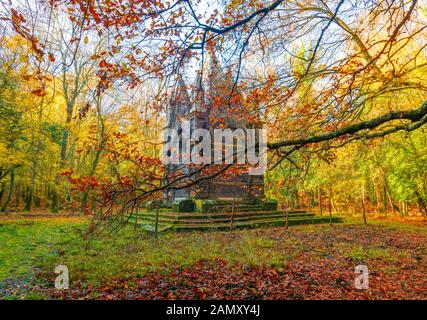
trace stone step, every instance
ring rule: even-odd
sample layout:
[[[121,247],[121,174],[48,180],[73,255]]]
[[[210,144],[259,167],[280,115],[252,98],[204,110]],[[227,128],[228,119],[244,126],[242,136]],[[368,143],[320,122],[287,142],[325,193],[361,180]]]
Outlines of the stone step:
[[[175,227],[179,227],[190,226],[188,227],[206,225],[213,226],[230,225],[232,220],[226,220],[214,221],[204,220],[198,219],[200,220],[188,220],[168,222],[159,220],[159,225],[172,225]],[[238,225],[247,223],[252,224],[268,222],[274,222],[285,223],[286,219],[282,217],[266,217],[264,218],[253,219],[247,220],[233,220],[233,224]],[[311,221],[309,220],[318,221],[329,221],[329,217],[309,216],[298,216],[294,217],[289,217],[287,222],[302,221]],[[147,219],[138,220],[138,224],[143,224],[154,225],[155,221]],[[333,219],[337,219],[335,216]]]
[[[160,211],[158,219],[159,224],[158,228],[159,232],[170,230],[180,231],[195,230],[215,230],[230,229],[231,224],[233,228],[250,228],[257,227],[280,226],[285,225],[286,221],[285,213],[282,211],[247,211],[231,213],[227,212],[202,213],[198,212],[186,213],[178,213],[170,211]],[[288,225],[324,223],[329,223],[329,216],[316,216],[315,214],[302,210],[288,210]],[[145,211],[134,214],[128,221],[132,223],[137,223],[143,228],[148,231],[153,232],[156,217],[156,213],[152,211]],[[333,222],[341,222],[340,218],[333,216]],[[233,224],[230,223],[233,216]]]
[[[261,206],[237,205],[235,206],[234,207],[234,211],[237,212],[242,212],[259,211],[263,209],[263,207]],[[216,205],[212,207],[208,210],[204,212],[210,212],[214,213],[219,212],[229,212],[233,211],[233,206],[231,205]]]
[[[168,224],[160,225],[159,223],[158,228],[158,232],[163,232],[165,231],[173,228],[173,224]],[[155,226],[150,224],[142,224],[141,227],[147,231],[151,232],[155,232]]]
[[[262,220],[250,221],[237,221],[232,225],[229,223],[204,223],[184,224],[180,224],[174,225],[169,229],[176,231],[186,231],[197,230],[201,231],[216,230],[228,230],[231,228],[235,229],[244,228],[268,227],[279,226],[284,226],[286,223],[284,219],[260,219]],[[307,218],[294,218],[288,220],[288,226],[297,225],[310,224],[329,223],[330,220],[329,217],[311,217]],[[334,216],[332,219],[334,223],[341,222],[340,218]]]
[[[236,212],[233,214],[231,212],[215,213],[200,213],[196,212],[192,213],[186,213],[164,212],[159,212],[159,219],[185,220],[188,219],[206,219],[227,218],[231,218],[232,214],[235,218],[240,217],[245,217],[275,215],[284,217],[285,213],[282,211],[258,211],[256,212]],[[298,210],[300,211],[289,211],[288,213],[289,217],[293,216],[297,216],[304,215],[314,216],[314,214],[304,211]],[[134,216],[143,217],[156,217],[156,212],[141,212],[134,214]]]
[[[184,220],[162,219],[158,219],[159,223],[166,224],[172,224],[176,225],[181,224],[204,223],[228,223],[232,221],[238,222],[239,221],[255,221],[269,219],[281,219],[285,220],[285,218],[278,216],[266,216],[264,217],[252,217],[232,219],[225,218],[221,219],[188,219]],[[133,219],[129,222],[148,223],[154,224],[156,219],[150,218],[139,218],[137,220]],[[289,219],[302,218],[309,218],[313,216],[296,216],[294,217],[289,217]]]
[[[197,222],[195,223],[224,222],[228,222],[232,219],[235,221],[244,221],[264,219],[270,218],[273,219],[285,219],[283,213],[268,214],[264,213],[265,214],[247,215],[237,215],[233,217],[231,215],[227,216],[217,216],[209,217],[201,216],[189,217],[186,219],[176,219],[172,217],[159,217],[159,222],[172,223],[190,223]],[[299,214],[294,214],[289,216],[289,219],[300,217],[314,217],[315,215],[311,213],[303,213]],[[155,222],[155,216],[146,216],[142,215],[138,217],[138,221],[148,221]],[[133,221],[137,220],[134,217]]]
[[[233,228],[255,227],[268,226],[282,226],[286,224],[285,219],[260,219],[262,220],[251,221],[237,222],[233,224]],[[230,223],[222,224],[195,224],[179,225],[175,225],[173,228],[177,230],[191,229],[212,229],[210,228],[219,229],[225,229],[230,228],[231,224]],[[322,223],[326,223],[330,221],[329,217],[311,217],[309,218],[298,218],[288,219],[288,225],[309,224]],[[333,222],[339,222],[339,218],[333,216]]]

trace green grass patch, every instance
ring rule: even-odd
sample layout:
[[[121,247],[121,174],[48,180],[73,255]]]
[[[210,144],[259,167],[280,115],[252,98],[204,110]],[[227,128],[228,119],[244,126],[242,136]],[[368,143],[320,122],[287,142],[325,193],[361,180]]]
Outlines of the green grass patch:
[[[385,217],[378,217],[372,218],[368,216],[367,221],[368,225],[378,227],[384,228],[390,230],[395,230],[407,232],[412,233],[416,233],[420,234],[427,235],[427,220],[424,220],[424,222],[414,223],[405,223],[401,221],[394,221]],[[358,217],[353,217],[342,215],[339,216],[343,218],[343,225],[362,225],[364,224],[362,216]]]
[[[250,266],[272,266],[280,269],[286,266],[288,256],[282,251],[277,248],[278,242],[261,235],[255,237],[246,231],[220,232],[209,233],[205,232],[171,233],[161,234],[158,240],[154,239],[153,234],[136,229],[130,225],[109,236],[94,240],[89,243],[79,238],[70,240],[76,234],[74,227],[83,226],[85,222],[70,222],[63,219],[56,221],[52,219],[48,221],[14,222],[3,223],[0,227],[0,240],[4,244],[1,254],[2,263],[0,267],[2,280],[10,277],[17,278],[27,276],[34,266],[39,272],[39,278],[47,281],[46,285],[53,286],[53,281],[56,276],[53,272],[56,265],[63,264],[69,268],[71,282],[78,281],[82,284],[95,286],[107,282],[112,278],[130,279],[142,276],[153,271],[168,273],[180,267],[187,267],[202,259],[224,259],[230,264],[239,263]]]
[[[5,221],[7,220],[0,221],[0,241],[1,245],[0,256],[0,281],[12,276],[15,277],[26,277],[31,270],[31,267],[50,257],[58,255],[58,243],[68,241],[77,235],[75,228],[84,226],[85,221],[80,219],[66,218],[61,218],[57,219],[18,220]]]

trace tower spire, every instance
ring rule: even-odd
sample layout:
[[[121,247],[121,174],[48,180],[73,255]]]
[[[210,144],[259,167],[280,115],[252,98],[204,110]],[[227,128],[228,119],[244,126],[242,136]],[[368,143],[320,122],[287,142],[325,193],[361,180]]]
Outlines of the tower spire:
[[[176,122],[178,117],[184,117],[190,112],[191,106],[191,101],[189,93],[188,95],[187,87],[183,78],[181,74],[176,74],[175,86],[173,90],[169,105],[170,111],[169,109],[167,122],[169,127],[173,127],[175,122]]]

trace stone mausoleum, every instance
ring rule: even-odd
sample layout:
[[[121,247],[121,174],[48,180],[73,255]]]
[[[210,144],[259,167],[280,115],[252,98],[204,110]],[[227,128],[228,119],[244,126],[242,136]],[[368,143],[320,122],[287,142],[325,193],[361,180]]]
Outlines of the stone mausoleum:
[[[198,73],[195,83],[190,85],[185,83],[182,77],[178,76],[178,80],[171,97],[167,115],[167,127],[175,130],[180,134],[183,130],[182,125],[186,120],[190,125],[190,131],[199,128],[208,129],[213,134],[213,130],[219,128],[228,128],[232,130],[241,128],[245,129],[249,126],[243,108],[238,101],[229,102],[225,96],[229,95],[233,88],[233,79],[231,73],[223,70],[215,57],[211,55]],[[226,177],[217,177],[200,182],[191,187],[180,189],[167,189],[163,197],[168,201],[177,201],[185,199],[195,199],[244,202],[248,204],[256,202],[264,198],[264,174],[254,175],[243,173],[238,175],[231,174]],[[171,164],[165,169],[170,176],[179,169],[181,173],[190,173],[191,167],[184,164]],[[179,136],[181,146],[185,143],[186,136]],[[197,179],[199,175],[195,174],[193,179]]]

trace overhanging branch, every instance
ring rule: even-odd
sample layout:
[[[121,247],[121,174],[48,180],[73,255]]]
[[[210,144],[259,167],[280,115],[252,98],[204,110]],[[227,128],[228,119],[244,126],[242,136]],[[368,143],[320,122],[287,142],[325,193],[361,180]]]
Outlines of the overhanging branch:
[[[376,118],[348,126],[338,130],[320,135],[302,139],[290,140],[286,140],[268,144],[268,149],[273,150],[283,147],[290,146],[307,145],[313,143],[317,143],[332,140],[339,138],[353,135],[357,135],[361,138],[372,138],[384,136],[391,133],[402,130],[407,131],[411,131],[417,129],[427,122],[427,99],[418,109],[406,111],[397,111],[391,112]],[[370,134],[360,134],[364,130],[373,130],[384,124],[396,120],[407,120],[412,122],[405,125],[398,125],[390,129],[377,132]]]

